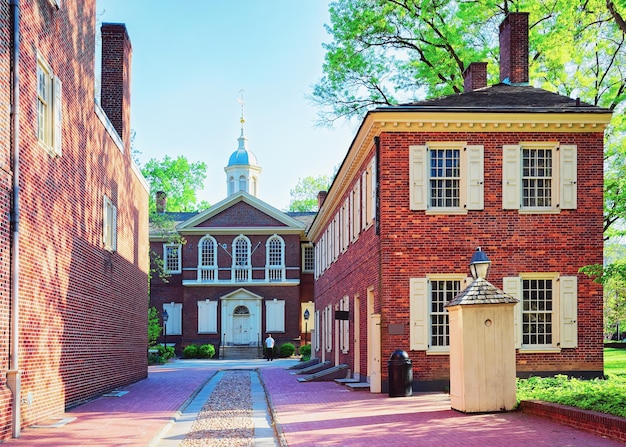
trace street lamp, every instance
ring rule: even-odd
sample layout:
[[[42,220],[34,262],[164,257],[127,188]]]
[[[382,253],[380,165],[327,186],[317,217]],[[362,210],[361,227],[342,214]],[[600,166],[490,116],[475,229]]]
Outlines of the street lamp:
[[[471,259],[469,267],[473,278],[475,279],[479,278],[486,279],[489,272],[491,262],[485,253],[484,253],[479,246],[474,253]]]
[[[164,325],[164,339],[165,353],[167,353],[167,327],[167,323],[169,316],[166,309],[164,309],[162,314],[162,318]]]
[[[305,309],[305,311],[303,315],[305,322],[305,345],[307,344],[307,340],[308,324],[308,320],[310,316],[310,313],[308,309]]]

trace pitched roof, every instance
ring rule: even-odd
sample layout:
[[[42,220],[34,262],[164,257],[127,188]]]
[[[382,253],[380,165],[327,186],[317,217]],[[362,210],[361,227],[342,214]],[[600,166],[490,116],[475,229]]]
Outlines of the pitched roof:
[[[500,83],[488,87],[458,94],[392,106],[382,107],[374,109],[378,112],[392,111],[396,112],[400,110],[413,111],[425,110],[431,111],[488,112],[517,113],[521,112],[530,113],[612,113],[609,109],[596,106],[539,88],[526,85],[513,85]]]

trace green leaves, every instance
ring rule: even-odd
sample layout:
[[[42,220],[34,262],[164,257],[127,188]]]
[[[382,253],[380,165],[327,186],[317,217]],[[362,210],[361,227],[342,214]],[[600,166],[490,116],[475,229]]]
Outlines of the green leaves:
[[[150,185],[150,210],[154,212],[156,208],[155,201],[156,193],[161,190],[167,194],[167,206],[166,211],[175,212],[195,211],[199,210],[196,197],[197,191],[201,190],[205,179],[207,166],[204,162],[190,163],[183,155],[173,159],[167,155],[162,161],[150,159],[142,169],[142,173]]]
[[[328,175],[322,175],[315,178],[310,176],[299,180],[298,184],[292,189],[290,190],[291,198],[291,202],[289,207],[289,211],[296,212],[304,212],[317,211],[318,205],[317,196],[320,191],[328,191],[332,180]]]

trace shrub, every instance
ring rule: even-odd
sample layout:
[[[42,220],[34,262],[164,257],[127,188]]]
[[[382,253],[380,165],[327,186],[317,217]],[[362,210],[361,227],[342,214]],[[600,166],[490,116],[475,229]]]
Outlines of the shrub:
[[[199,349],[197,345],[189,345],[184,348],[183,353],[183,357],[186,359],[198,358],[198,351]]]
[[[281,345],[279,349],[279,353],[281,358],[291,357],[295,352],[295,346],[291,343],[285,343]]]
[[[215,354],[215,349],[214,345],[210,344],[206,344],[199,347],[198,352],[198,357],[204,359],[208,359],[212,358]]]
[[[300,346],[299,351],[303,361],[308,360],[310,359],[311,355],[311,344],[308,344]]]

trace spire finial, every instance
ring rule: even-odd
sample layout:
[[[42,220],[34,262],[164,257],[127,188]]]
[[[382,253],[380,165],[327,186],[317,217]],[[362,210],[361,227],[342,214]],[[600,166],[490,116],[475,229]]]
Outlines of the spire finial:
[[[241,115],[240,122],[242,126],[242,132],[243,130],[243,124],[245,123],[244,112],[244,108],[245,104],[244,99],[244,93],[245,93],[244,89],[242,89],[238,92],[240,93],[240,98],[238,98],[238,102],[241,106]]]

